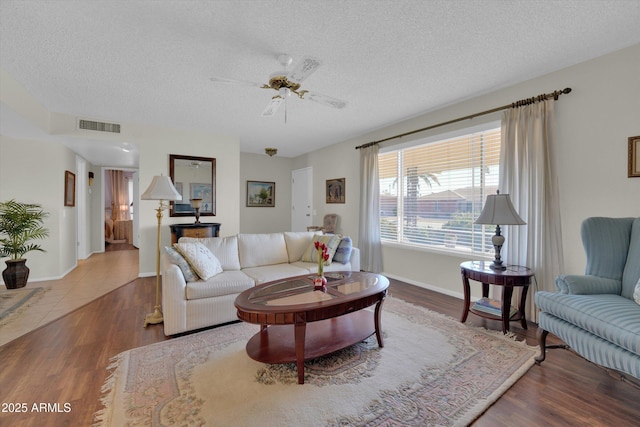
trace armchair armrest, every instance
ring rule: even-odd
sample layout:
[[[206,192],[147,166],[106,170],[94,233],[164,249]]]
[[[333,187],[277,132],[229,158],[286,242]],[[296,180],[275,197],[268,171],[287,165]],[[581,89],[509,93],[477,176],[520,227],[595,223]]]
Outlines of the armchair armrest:
[[[556,278],[556,286],[560,293],[571,294],[580,294],[584,295],[593,294],[613,294],[620,295],[622,289],[622,285],[621,281],[602,277],[587,275],[561,275]]]

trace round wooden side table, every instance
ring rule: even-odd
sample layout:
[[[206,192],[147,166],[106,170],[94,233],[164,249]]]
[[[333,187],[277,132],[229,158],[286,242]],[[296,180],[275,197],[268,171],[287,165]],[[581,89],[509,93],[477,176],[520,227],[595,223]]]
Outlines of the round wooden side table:
[[[533,271],[527,267],[511,265],[506,267],[506,270],[494,270],[490,268],[491,262],[479,261],[468,261],[460,264],[464,293],[464,303],[461,323],[465,322],[470,312],[481,317],[496,320],[501,320],[503,333],[509,332],[509,322],[520,320],[522,327],[527,330],[527,323],[525,313],[525,306],[529,286],[534,275]],[[469,279],[482,283],[482,298],[489,298],[489,285],[502,286],[501,307],[501,316],[496,315],[471,307]],[[511,302],[514,287],[522,287],[517,312],[510,316]]]

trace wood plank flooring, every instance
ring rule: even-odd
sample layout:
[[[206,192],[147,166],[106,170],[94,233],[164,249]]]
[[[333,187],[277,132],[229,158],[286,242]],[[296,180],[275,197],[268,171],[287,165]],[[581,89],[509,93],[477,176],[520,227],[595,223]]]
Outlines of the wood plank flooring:
[[[153,308],[155,277],[136,280],[51,323],[0,347],[0,410],[0,426],[91,426],[95,412],[100,409],[101,386],[105,382],[110,358],[125,350],[165,340],[161,324],[143,328],[144,315]],[[627,383],[612,378],[608,373],[567,350],[550,350],[543,365],[533,367],[475,422],[474,426],[637,426],[640,419],[640,390]],[[391,296],[440,312],[458,319],[463,301],[393,280],[390,290]],[[535,346],[535,325],[531,324],[528,330],[522,330],[515,321],[510,328],[520,338]],[[491,329],[500,330],[500,323],[482,319],[471,314],[468,320]],[[26,403],[26,413],[9,413],[5,411],[22,403]],[[41,403],[48,404],[50,412],[35,412]],[[550,336],[550,344],[560,342]]]

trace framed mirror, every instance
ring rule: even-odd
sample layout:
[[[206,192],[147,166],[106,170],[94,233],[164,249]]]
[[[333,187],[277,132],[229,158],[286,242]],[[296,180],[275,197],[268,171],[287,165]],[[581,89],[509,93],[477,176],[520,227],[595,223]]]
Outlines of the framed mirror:
[[[211,158],[170,154],[170,177],[174,185],[183,197],[181,201],[170,201],[170,217],[195,216],[195,210],[191,203],[191,199],[202,199],[201,205],[199,210],[200,216],[212,216],[216,215],[216,158]]]

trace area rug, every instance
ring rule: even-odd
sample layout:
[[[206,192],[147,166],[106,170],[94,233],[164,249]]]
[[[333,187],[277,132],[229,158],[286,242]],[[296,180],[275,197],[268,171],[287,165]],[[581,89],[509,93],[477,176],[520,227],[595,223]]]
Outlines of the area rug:
[[[307,362],[305,366],[305,384],[297,385],[295,365],[268,365],[254,361],[246,355],[245,346],[248,339],[258,331],[259,326],[239,323],[123,352],[114,358],[111,375],[104,386],[103,409],[96,414],[96,426],[390,426],[466,426],[479,416],[533,365],[537,349],[497,332],[475,327],[394,298],[387,298],[383,305],[382,325],[385,348],[378,348],[375,337],[337,353]]]
[[[44,293],[45,289],[40,287],[35,288],[25,288],[6,290],[0,291],[0,326],[6,325],[30,305],[36,302]]]

